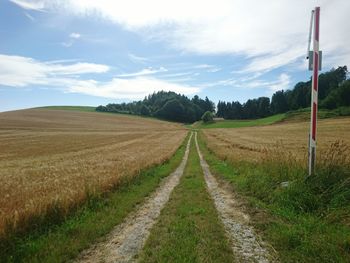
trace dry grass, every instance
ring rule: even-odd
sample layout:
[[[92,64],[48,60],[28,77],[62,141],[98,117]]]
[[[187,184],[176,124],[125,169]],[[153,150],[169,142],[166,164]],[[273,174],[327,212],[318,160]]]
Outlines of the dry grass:
[[[65,213],[85,200],[88,194],[107,191],[113,188],[126,178],[134,176],[142,169],[163,162],[173,154],[186,136],[186,131],[181,125],[149,119],[120,115],[53,110],[33,109],[4,113],[0,113],[0,235],[8,228],[14,227],[18,229],[25,228],[31,219],[45,214],[53,207],[57,207]]]
[[[206,139],[208,147],[216,153],[220,157],[232,161],[243,160],[254,161],[258,161],[264,158],[266,151],[270,152],[276,152],[280,154],[294,155],[297,159],[305,164],[307,155],[309,124],[308,122],[300,122],[296,123],[284,123],[260,127],[255,127],[231,129],[212,129],[202,130]],[[318,121],[318,142],[317,146],[318,152],[326,152],[329,147],[333,142],[341,140],[345,144],[350,145],[350,118],[338,118],[336,119],[326,119]],[[289,159],[286,157],[281,159]]]

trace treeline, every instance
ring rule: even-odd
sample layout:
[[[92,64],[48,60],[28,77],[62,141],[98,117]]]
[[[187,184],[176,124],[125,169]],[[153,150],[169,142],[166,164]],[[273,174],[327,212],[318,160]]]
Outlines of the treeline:
[[[297,83],[293,89],[285,91],[281,90],[274,93],[270,102],[270,99],[266,97],[262,97],[255,99],[250,99],[242,104],[238,101],[234,102],[227,102],[219,101],[217,108],[217,116],[227,119],[252,119],[264,117],[274,114],[286,112],[292,110],[309,107],[311,98],[311,79],[310,81]],[[350,106],[350,79],[347,80],[347,66],[335,68],[325,73],[320,74],[319,79],[318,94],[319,106],[322,108],[332,109],[343,106]]]
[[[207,98],[203,99],[199,98],[197,95],[190,99],[184,95],[176,94],[175,92],[171,92],[159,91],[161,92],[154,93],[144,98],[144,100],[131,102],[132,103],[109,104],[105,106],[100,105],[96,109],[96,111],[106,112],[125,113],[137,115],[157,117],[161,119],[187,123],[191,123],[201,119],[201,118],[206,111],[215,112],[215,104]]]

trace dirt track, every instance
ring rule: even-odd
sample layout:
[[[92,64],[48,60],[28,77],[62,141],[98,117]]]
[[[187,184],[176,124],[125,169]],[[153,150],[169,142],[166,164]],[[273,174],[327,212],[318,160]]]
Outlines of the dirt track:
[[[265,247],[267,246],[259,239],[254,230],[249,224],[249,216],[243,212],[238,201],[235,198],[232,192],[220,186],[215,177],[211,173],[208,165],[201,153],[198,145],[197,136],[197,132],[195,135],[196,148],[200,158],[200,162],[204,175],[208,190],[215,204],[215,206],[224,225],[225,230],[229,239],[236,258],[240,262],[260,262],[264,263],[277,261],[269,254],[269,252]]]
[[[149,235],[151,227],[152,227],[159,215],[161,210],[168,201],[172,191],[179,182],[187,162],[192,133],[187,144],[186,150],[182,161],[178,168],[163,181],[161,185],[146,201],[141,207],[137,209],[126,218],[123,223],[119,225],[107,236],[105,241],[99,243],[84,251],[76,261],[77,262],[133,262],[138,253],[142,248]]]

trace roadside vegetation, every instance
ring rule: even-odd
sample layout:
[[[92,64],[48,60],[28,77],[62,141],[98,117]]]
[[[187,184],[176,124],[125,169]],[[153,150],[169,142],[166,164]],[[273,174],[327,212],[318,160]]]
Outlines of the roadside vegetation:
[[[287,151],[283,147],[264,150],[255,161],[242,158],[228,158],[220,152],[220,148],[211,148],[205,141],[202,133],[200,139],[200,147],[214,174],[223,179],[229,181],[237,192],[244,196],[250,205],[250,209],[255,226],[262,234],[263,238],[273,245],[280,255],[281,262],[350,262],[350,162],[350,150],[348,144],[338,141],[324,148],[323,152],[318,154],[317,171],[315,175],[307,177],[307,168],[296,157],[295,153]],[[230,151],[235,152],[235,146]],[[259,132],[257,127],[255,133]]]
[[[114,226],[118,224],[150,194],[156,189],[163,178],[169,175],[181,162],[185,149],[185,143],[183,143],[173,156],[167,161],[160,165],[141,171],[137,176],[124,178],[123,182],[114,189],[104,193],[89,193],[88,198],[84,204],[68,214],[62,215],[60,210],[53,210],[48,218],[34,229],[28,233],[13,233],[5,238],[0,239],[0,262],[63,262],[73,258],[99,238],[104,236],[111,231]]]
[[[150,236],[139,258],[141,262],[232,262],[234,257],[228,241],[225,236],[223,226],[219,218],[213,202],[208,193],[199,161],[199,157],[195,147],[194,140],[192,140],[188,162],[180,182],[171,195],[170,199],[166,206],[162,211],[156,224],[152,229]]]

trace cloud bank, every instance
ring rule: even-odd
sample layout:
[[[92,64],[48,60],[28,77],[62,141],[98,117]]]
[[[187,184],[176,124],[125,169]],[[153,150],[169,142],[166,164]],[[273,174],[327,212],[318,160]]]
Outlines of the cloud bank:
[[[147,38],[166,42],[174,48],[187,52],[202,54],[240,54],[252,59],[249,65],[243,69],[248,72],[261,71],[268,71],[289,64],[304,56],[307,40],[310,11],[317,5],[321,6],[321,47],[328,58],[328,66],[350,64],[350,45],[345,44],[350,42],[350,23],[348,23],[348,10],[350,10],[350,0],[312,0],[308,1],[300,0],[271,0],[267,1],[253,0],[224,0],[208,1],[194,0],[188,1],[184,0],[172,1],[156,0],[142,1],[132,0],[126,1],[118,0],[114,1],[102,0],[97,1],[87,0],[10,0],[25,9],[42,10],[52,10],[56,12],[63,12],[78,16],[96,16],[120,25],[127,30],[139,33]]]
[[[153,92],[162,91],[172,91],[186,95],[190,95],[200,91],[199,87],[193,87],[185,85],[177,84],[151,77],[141,76],[146,74],[128,74],[131,78],[113,78],[108,81],[98,81],[88,78],[82,78],[81,75],[86,75],[106,73],[110,70],[109,66],[100,64],[78,62],[71,64],[63,63],[59,61],[43,62],[27,57],[4,55],[0,54],[0,85],[19,88],[29,86],[51,86],[62,90],[67,93],[77,93],[101,97],[117,99],[141,99]],[[157,71],[164,71],[163,67]]]

